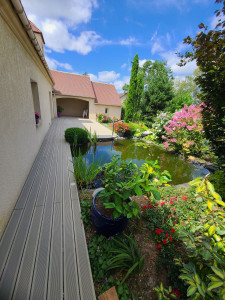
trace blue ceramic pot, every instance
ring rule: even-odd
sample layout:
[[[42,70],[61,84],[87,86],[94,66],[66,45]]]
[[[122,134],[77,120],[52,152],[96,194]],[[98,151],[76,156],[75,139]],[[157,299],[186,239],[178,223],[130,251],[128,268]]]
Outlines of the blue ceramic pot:
[[[91,216],[93,225],[96,227],[98,233],[104,235],[105,237],[109,237],[117,234],[122,232],[126,227],[128,223],[128,219],[126,217],[116,218],[118,219],[113,219],[103,215],[103,214],[98,211],[95,205],[95,199],[98,194],[101,191],[98,191],[98,192],[94,194],[93,201],[93,203],[91,211]]]

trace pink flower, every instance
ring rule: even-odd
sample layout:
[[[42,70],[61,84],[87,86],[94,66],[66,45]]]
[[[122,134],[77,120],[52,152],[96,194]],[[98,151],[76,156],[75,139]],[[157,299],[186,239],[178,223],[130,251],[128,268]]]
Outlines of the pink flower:
[[[161,202],[160,205],[163,206],[165,205],[165,202]]]
[[[185,225],[183,221],[182,224],[183,227]]]
[[[178,201],[176,197],[173,197],[169,200],[173,200]]]
[[[170,204],[173,204],[173,202],[171,198],[170,200]]]
[[[169,147],[169,143],[167,142],[165,142],[163,143],[166,149]]]
[[[175,209],[177,208],[172,208],[173,211],[177,210]]]
[[[188,197],[184,196],[181,198],[186,201],[188,199],[186,198]]]

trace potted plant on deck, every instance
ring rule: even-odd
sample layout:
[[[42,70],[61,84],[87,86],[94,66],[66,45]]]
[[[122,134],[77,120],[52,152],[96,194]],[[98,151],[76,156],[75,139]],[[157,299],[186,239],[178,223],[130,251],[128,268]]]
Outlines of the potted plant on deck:
[[[62,106],[58,105],[57,108],[57,116],[60,117],[62,112],[63,112],[64,108]]]
[[[35,112],[35,118],[36,124],[39,124],[40,118],[40,114],[37,112]]]
[[[166,171],[161,173],[157,164],[157,162],[152,162],[148,161],[139,168],[131,162],[121,162],[117,156],[114,156],[111,162],[104,165],[104,188],[94,193],[91,215],[92,221],[98,232],[108,237],[114,235],[123,231],[128,223],[128,219],[137,217],[140,209],[136,201],[132,201],[131,197],[135,195],[140,196],[144,194],[149,196],[152,195],[156,200],[160,200],[160,194],[158,191],[157,186],[165,184],[171,180],[170,174]]]
[[[129,131],[130,129],[130,127],[129,126],[122,122],[119,122],[115,124],[114,127],[116,133],[118,133],[119,137],[124,137],[125,133]]]

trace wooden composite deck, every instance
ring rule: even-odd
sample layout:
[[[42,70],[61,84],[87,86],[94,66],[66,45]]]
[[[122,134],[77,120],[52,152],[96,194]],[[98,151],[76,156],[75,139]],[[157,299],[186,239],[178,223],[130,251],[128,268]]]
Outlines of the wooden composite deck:
[[[70,119],[63,118],[54,120],[46,136],[23,188],[1,240],[0,247],[0,300],[14,299],[18,300],[35,299],[40,300],[44,299],[55,300],[59,299],[88,300],[96,299],[94,289],[88,255],[83,225],[81,220],[79,200],[76,185],[73,178],[70,148],[64,139],[64,130],[70,126]]]

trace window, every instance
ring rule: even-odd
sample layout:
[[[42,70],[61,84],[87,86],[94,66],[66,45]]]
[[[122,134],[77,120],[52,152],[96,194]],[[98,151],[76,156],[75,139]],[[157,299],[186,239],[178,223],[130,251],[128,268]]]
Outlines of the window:
[[[105,108],[105,114],[108,114],[108,108]]]
[[[31,82],[31,87],[32,93],[33,103],[34,109],[34,113],[38,113],[40,117],[41,120],[41,116],[40,105],[39,99],[38,86],[36,81],[35,83],[32,79]]]

